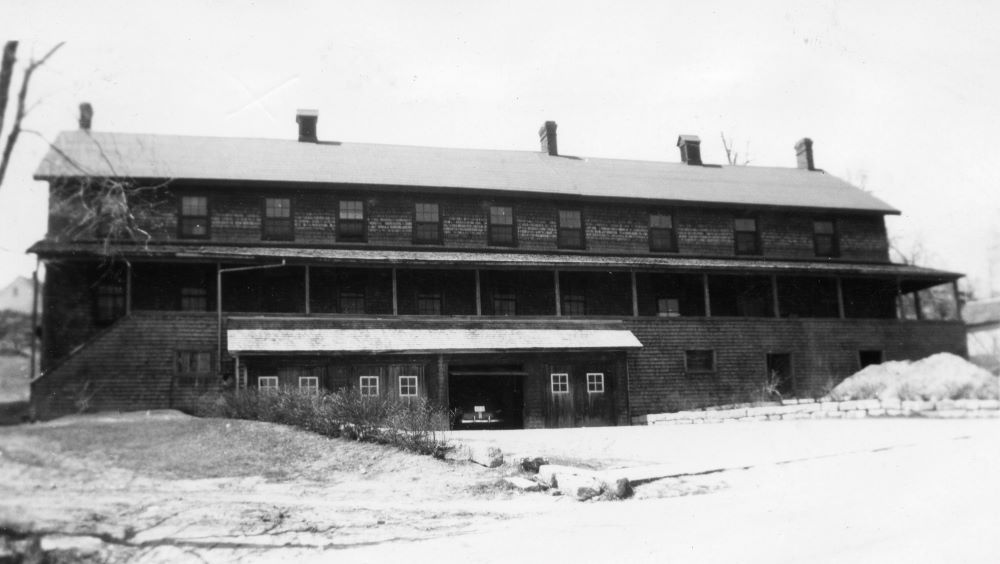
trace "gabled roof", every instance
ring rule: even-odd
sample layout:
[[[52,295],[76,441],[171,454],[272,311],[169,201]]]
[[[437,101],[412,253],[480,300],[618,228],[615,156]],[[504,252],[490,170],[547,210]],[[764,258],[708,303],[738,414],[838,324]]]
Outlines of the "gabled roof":
[[[351,186],[384,186],[531,194],[559,197],[587,197],[744,206],[767,206],[896,214],[900,212],[874,196],[822,171],[748,166],[694,166],[678,163],[556,156],[540,152],[442,148],[334,142],[309,143],[290,140],[233,138],[95,132],[78,130],[61,133],[35,173],[35,179],[46,180],[69,177],[99,176],[210,181],[267,182],[274,186],[312,184],[318,187]]]

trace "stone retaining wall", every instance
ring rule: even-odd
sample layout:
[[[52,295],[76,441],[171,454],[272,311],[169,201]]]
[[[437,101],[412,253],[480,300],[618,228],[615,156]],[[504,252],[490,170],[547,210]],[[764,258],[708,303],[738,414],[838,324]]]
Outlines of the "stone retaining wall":
[[[929,401],[883,400],[874,399],[843,401],[821,401],[809,399],[794,399],[766,405],[737,405],[711,409],[645,415],[633,418],[633,424],[646,424],[650,425],[671,424],[712,423],[744,421],[762,421],[808,419],[823,419],[914,416],[942,418],[985,418],[1000,417],[1000,400],[947,400]]]

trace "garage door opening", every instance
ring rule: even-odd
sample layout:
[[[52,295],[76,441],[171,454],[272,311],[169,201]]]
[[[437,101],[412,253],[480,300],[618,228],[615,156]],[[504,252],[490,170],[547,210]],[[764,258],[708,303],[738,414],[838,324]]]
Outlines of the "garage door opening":
[[[523,380],[526,374],[521,365],[475,365],[473,366],[454,366],[449,372],[449,388],[450,408],[454,414],[453,426],[456,430],[487,429],[523,429]]]

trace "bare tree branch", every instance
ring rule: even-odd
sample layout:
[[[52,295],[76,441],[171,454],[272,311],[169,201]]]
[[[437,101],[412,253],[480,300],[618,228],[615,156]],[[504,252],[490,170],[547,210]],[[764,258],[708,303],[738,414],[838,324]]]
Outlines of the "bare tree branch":
[[[2,63],[0,66],[0,131],[2,131],[9,95],[9,89],[13,74],[13,70],[16,60],[17,41],[8,41],[5,45],[3,54]]]
[[[723,131],[719,133],[723,144],[726,155],[727,163],[732,166],[746,166],[750,163],[749,154],[749,142],[746,142],[743,160],[740,163],[740,154],[734,150],[734,143],[732,138],[727,139]]]
[[[18,105],[14,123],[9,133],[0,163],[0,186],[2,186],[6,170],[9,164],[11,154],[16,143],[21,130],[21,124],[26,114],[26,103],[27,93],[31,77],[34,71],[45,63],[65,42],[60,42],[51,49],[38,61],[32,60],[25,69],[24,76],[18,95]],[[6,48],[4,64],[6,64]]]

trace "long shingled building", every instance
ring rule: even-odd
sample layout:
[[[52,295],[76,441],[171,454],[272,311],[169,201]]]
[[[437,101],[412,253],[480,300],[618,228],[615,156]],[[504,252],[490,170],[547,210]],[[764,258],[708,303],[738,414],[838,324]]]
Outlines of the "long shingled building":
[[[784,396],[814,396],[866,364],[945,351],[965,355],[964,327],[960,321],[921,317],[920,290],[957,281],[959,274],[890,262],[884,215],[899,213],[883,201],[816,168],[809,138],[796,144],[796,169],[702,164],[698,137],[679,136],[680,163],[605,159],[560,155],[553,121],[540,128],[541,151],[473,150],[334,142],[317,139],[317,112],[298,112],[299,140],[245,139],[95,132],[83,118],[79,130],[61,133],[34,176],[49,182],[54,205],[47,237],[30,249],[45,263],[42,375],[31,384],[35,416],[46,418],[78,410],[184,408],[199,394],[221,386],[256,389],[353,390],[363,395],[431,398],[456,410],[456,425],[525,428],[621,424],[644,414],[748,398],[768,382]],[[87,184],[132,190],[145,211],[135,220],[150,240],[110,240],[102,229],[80,230],[82,209],[67,197]]]

